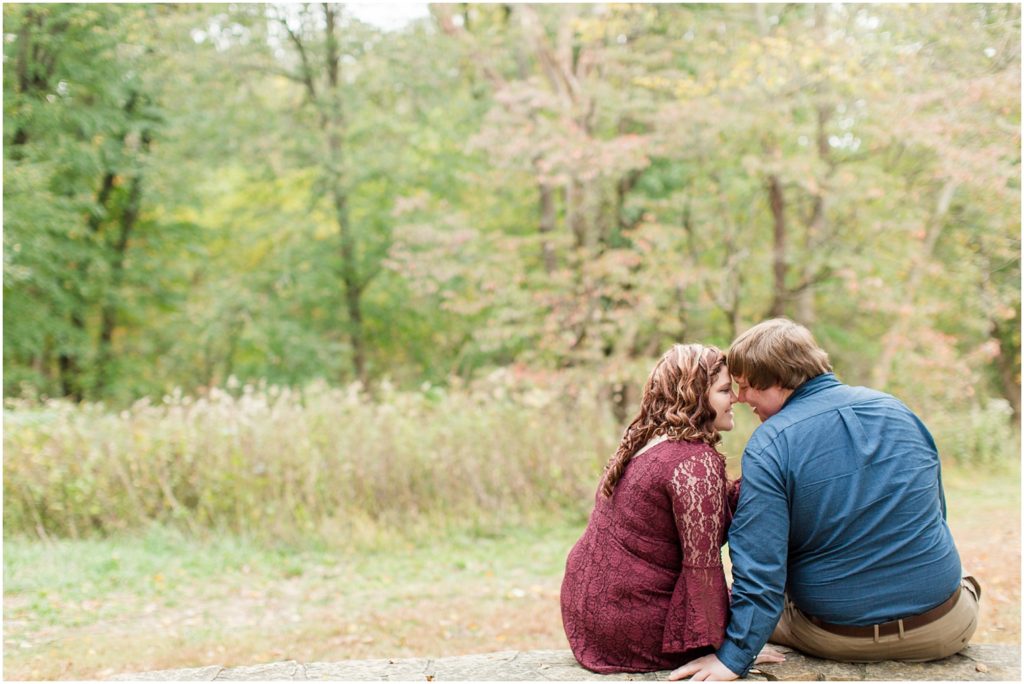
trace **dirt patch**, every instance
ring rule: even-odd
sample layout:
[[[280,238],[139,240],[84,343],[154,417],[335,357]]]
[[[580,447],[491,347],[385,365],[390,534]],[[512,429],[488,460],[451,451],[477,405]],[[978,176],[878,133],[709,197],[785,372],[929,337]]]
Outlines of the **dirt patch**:
[[[982,587],[981,611],[978,629],[971,641],[977,643],[989,643],[1020,644],[1020,596],[1021,582],[1020,523],[1019,518],[1014,524],[1004,520],[1002,529],[992,529],[990,525],[971,522],[952,525],[964,571],[977,578]]]

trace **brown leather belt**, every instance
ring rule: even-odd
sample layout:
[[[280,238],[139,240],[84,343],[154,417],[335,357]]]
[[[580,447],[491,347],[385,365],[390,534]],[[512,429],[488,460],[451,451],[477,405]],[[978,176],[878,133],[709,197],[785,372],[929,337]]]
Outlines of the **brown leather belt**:
[[[942,617],[952,610],[959,598],[962,589],[959,585],[950,598],[939,605],[921,614],[874,625],[858,626],[833,624],[825,622],[815,617],[805,614],[808,620],[820,628],[831,633],[843,636],[873,638],[877,636],[886,636],[903,632],[927,625]]]

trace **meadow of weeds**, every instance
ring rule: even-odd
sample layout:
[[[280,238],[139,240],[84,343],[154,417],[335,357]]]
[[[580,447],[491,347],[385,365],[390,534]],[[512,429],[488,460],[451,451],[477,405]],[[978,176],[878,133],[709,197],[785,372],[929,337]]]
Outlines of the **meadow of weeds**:
[[[382,385],[371,398],[354,386],[342,390],[314,384],[301,391],[253,386],[211,391],[202,397],[168,396],[156,404],[144,399],[121,411],[54,400],[35,407],[8,401],[4,434],[4,532],[71,538],[134,529],[153,522],[194,531],[205,529],[253,535],[269,541],[352,539],[382,527],[486,520],[579,508],[590,499],[595,476],[613,448],[621,428],[614,424],[601,393],[584,388],[569,392],[523,384],[499,374],[480,388],[455,391],[426,387],[417,392],[399,392]]]
[[[248,534],[268,541],[337,540],[347,544],[385,528],[498,521],[510,516],[588,510],[595,483],[622,430],[603,385],[519,378],[506,369],[471,387],[451,389],[426,386],[415,392],[397,391],[384,383],[370,396],[355,386],[339,389],[316,383],[301,390],[251,385],[210,390],[205,396],[170,395],[155,403],[145,398],[122,410],[58,400],[35,403],[8,399],[4,414],[4,532],[45,538],[103,535],[156,523],[195,532],[202,530]],[[966,415],[926,417],[943,454],[961,464],[981,467],[1017,457],[1020,436],[1008,422],[1007,406],[995,401]],[[744,410],[739,425],[722,443],[735,472],[742,446],[755,425]]]

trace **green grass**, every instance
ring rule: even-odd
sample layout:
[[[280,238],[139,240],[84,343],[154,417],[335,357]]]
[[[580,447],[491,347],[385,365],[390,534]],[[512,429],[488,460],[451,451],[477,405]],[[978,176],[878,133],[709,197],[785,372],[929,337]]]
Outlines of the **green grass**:
[[[347,554],[321,549],[315,543],[306,548],[281,546],[269,547],[237,536],[209,537],[204,540],[191,540],[178,530],[154,527],[144,534],[126,534],[104,539],[66,540],[49,543],[19,536],[4,542],[4,594],[30,599],[34,604],[69,605],[106,599],[113,594],[131,594],[141,601],[157,600],[169,603],[187,587],[206,596],[220,596],[227,587],[253,581],[270,582],[306,577],[344,580],[347,587],[359,590],[376,588],[391,583],[394,578],[415,577],[424,582],[448,581],[454,573],[497,572],[509,559],[509,548],[517,553],[528,545],[532,550],[516,561],[516,567],[526,572],[542,574],[551,570],[552,552],[567,550],[571,535],[578,535],[586,521],[570,515],[564,522],[549,521],[525,527],[491,528],[485,536],[466,528],[446,537],[387,537],[376,546]],[[35,618],[54,617],[52,624],[61,624],[62,614],[49,608]]]
[[[955,463],[946,463],[943,468],[943,483],[947,501],[947,517],[950,524],[971,523],[987,519],[992,524],[1005,526],[1007,522],[1019,522],[1021,503],[1021,462],[1017,460],[1005,460],[982,467],[971,467]]]
[[[389,537],[373,548],[345,552],[332,549],[271,547],[237,537],[215,537],[192,541],[174,529],[151,528],[146,534],[48,544],[28,538],[10,538],[5,544],[5,667],[9,677],[34,679],[106,676],[115,672],[189,666],[211,662],[231,664],[260,662],[288,657],[332,659],[445,651],[487,650],[541,633],[540,643],[558,642],[557,591],[567,551],[586,522],[568,515],[524,526],[492,527],[482,536],[467,527],[446,537]],[[548,607],[511,624],[492,617],[540,601]],[[540,626],[527,626],[541,614]]]

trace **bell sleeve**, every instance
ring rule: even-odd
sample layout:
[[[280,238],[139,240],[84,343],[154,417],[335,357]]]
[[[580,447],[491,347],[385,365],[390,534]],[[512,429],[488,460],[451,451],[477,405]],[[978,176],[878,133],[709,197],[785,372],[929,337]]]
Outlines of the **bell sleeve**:
[[[668,490],[682,552],[681,571],[675,586],[666,618],[662,647],[665,653],[677,653],[708,646],[716,648],[723,642],[729,614],[729,597],[721,556],[721,546],[725,540],[729,493],[722,456],[712,451],[705,451],[676,464],[669,481]]]

